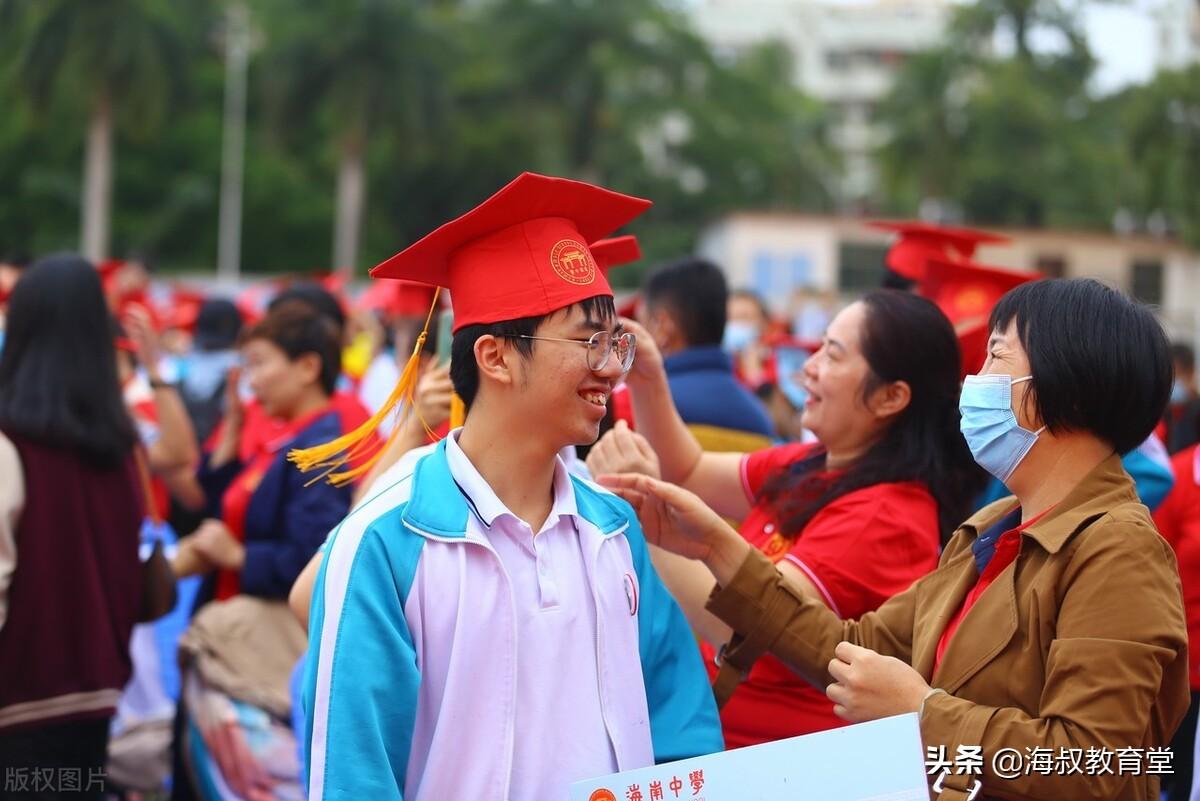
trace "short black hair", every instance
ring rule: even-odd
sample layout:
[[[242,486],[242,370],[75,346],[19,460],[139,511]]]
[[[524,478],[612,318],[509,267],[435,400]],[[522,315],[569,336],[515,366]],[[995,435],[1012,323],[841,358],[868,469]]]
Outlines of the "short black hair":
[[[269,312],[281,304],[291,301],[303,302],[328,319],[336,326],[338,339],[342,338],[346,324],[346,316],[337,298],[325,288],[316,283],[304,281],[291,284],[272,299],[268,305]]]
[[[193,340],[196,349],[200,351],[213,351],[226,350],[235,346],[243,323],[241,315],[234,303],[226,298],[208,298],[202,304],[198,313]]]
[[[1194,371],[1195,367],[1195,353],[1192,347],[1185,343],[1178,342],[1170,344],[1170,352],[1172,363],[1179,366],[1186,371]]]
[[[643,284],[643,299],[647,309],[663,308],[673,317],[689,347],[721,344],[727,316],[728,289],[723,272],[710,261],[692,258],[679,261],[661,267],[649,275]]]
[[[1019,340],[1028,355],[1039,415],[1049,431],[1076,430],[1089,432],[1112,445],[1115,451],[1123,455],[1139,445],[1151,434],[1167,407],[1172,383],[1172,368],[1167,337],[1149,307],[1093,279],[1047,279],[1024,284],[1006,293],[994,308],[990,320],[990,331],[1003,332],[1014,320]]]
[[[487,335],[510,339],[517,352],[526,358],[531,356],[536,341],[520,338],[526,336],[533,336],[543,323],[555,314],[568,311],[576,306],[580,307],[588,318],[605,322],[615,320],[617,316],[613,297],[609,295],[599,295],[582,300],[577,303],[548,314],[492,323],[468,325],[454,333],[451,345],[450,377],[455,391],[469,410],[477,395],[480,383],[478,367],[474,353],[475,342],[482,336]]]
[[[303,302],[293,300],[274,305],[265,317],[252,327],[243,331],[240,338],[242,344],[258,339],[269,341],[281,349],[293,361],[308,353],[316,354],[320,361],[319,385],[328,396],[334,393],[341,370],[341,349],[340,340],[331,320]]]

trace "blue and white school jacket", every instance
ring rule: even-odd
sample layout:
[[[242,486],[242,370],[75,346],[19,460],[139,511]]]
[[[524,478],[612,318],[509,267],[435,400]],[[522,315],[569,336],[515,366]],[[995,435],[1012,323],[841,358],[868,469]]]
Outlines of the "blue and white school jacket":
[[[449,471],[444,441],[407,471],[357,507],[332,534],[314,588],[309,627],[310,647],[303,688],[307,724],[309,801],[410,799],[414,801],[504,801],[508,797],[514,744],[518,738],[552,750],[556,731],[515,732],[516,676],[520,666],[514,598],[498,554],[469,521],[472,511]],[[624,500],[573,475],[572,481],[580,517],[579,536],[595,601],[599,695],[613,753],[620,771],[719,751],[724,747],[717,712],[696,642],[681,611],[654,571],[635,512]],[[417,721],[418,687],[427,682],[440,703]],[[571,698],[562,701],[562,731],[573,725]]]

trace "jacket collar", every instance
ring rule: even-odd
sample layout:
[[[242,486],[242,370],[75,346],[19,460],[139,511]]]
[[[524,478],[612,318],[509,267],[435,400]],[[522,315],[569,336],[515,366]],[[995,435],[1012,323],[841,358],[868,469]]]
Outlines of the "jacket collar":
[[[1048,553],[1057,553],[1074,534],[1122,502],[1140,503],[1131,478],[1124,470],[1120,457],[1114,453],[1100,463],[1062,500],[1040,519],[1024,530],[1024,534],[1035,541]],[[963,523],[960,529],[965,531],[973,538],[993,525],[1016,507],[1018,501],[1010,496],[987,506]]]
[[[455,480],[447,456],[447,442],[444,438],[430,454],[419,459],[413,474],[411,495],[401,515],[403,523],[417,533],[435,538],[466,539],[469,519],[472,513],[472,501]],[[621,533],[628,526],[628,518],[621,506],[619,499],[568,473],[576,514],[598,529],[601,535],[606,537]],[[475,509],[481,521],[488,521],[481,509]]]
[[[668,356],[664,357],[664,368],[669,375],[701,370],[717,370],[733,373],[733,363],[729,355],[718,345],[690,347]]]

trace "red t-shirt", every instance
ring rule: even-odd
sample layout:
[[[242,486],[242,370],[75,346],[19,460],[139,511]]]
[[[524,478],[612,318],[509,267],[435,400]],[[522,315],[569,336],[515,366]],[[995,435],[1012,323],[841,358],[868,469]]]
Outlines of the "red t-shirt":
[[[1189,677],[1192,691],[1200,691],[1200,446],[1192,446],[1176,454],[1171,460],[1176,482],[1169,494],[1152,516],[1159,530],[1175,551],[1182,585],[1189,638]]]
[[[925,486],[917,482],[876,484],[841,496],[817,513],[793,542],[780,535],[773,511],[754,499],[770,477],[815,453],[815,445],[788,444],[748,454],[742,461],[743,484],[752,508],[739,529],[745,539],[774,561],[786,560],[803,572],[822,594],[827,604],[841,617],[853,620],[872,610],[936,567],[939,548],[938,512],[936,502]],[[767,655],[757,661],[749,675],[720,712],[728,749],[786,738],[842,726],[823,690],[813,688],[775,657]],[[703,650],[710,675],[716,677],[715,649],[704,643]]]

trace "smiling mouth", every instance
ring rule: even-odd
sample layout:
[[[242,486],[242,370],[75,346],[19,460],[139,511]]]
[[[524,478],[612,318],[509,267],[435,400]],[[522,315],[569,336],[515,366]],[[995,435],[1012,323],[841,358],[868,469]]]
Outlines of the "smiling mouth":
[[[580,397],[590,403],[599,407],[605,407],[607,402],[607,393],[596,391],[592,391],[588,392],[583,392],[579,393]]]

